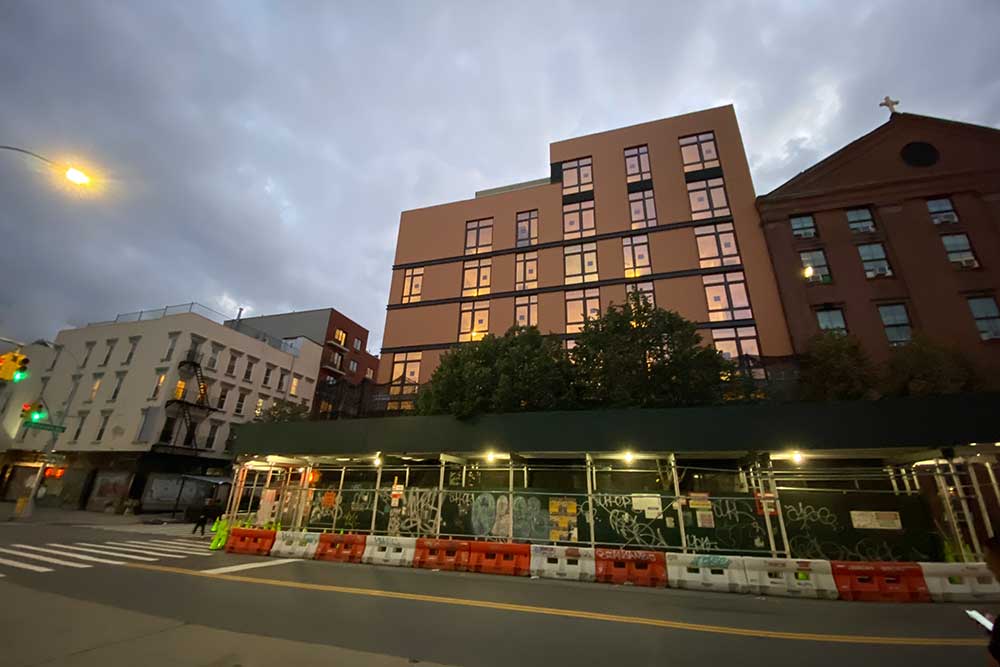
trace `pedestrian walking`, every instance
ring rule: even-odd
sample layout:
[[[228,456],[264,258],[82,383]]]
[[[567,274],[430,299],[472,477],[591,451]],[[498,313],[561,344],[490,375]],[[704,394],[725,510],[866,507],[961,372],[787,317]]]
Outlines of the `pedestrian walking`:
[[[210,498],[205,501],[202,507],[198,517],[192,530],[192,534],[196,534],[200,527],[201,535],[205,536],[205,529],[206,525],[209,520],[214,520],[218,515],[214,506],[214,499]]]

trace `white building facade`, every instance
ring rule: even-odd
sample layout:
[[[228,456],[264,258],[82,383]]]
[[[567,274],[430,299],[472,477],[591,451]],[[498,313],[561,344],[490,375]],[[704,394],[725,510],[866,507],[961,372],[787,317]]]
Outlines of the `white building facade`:
[[[27,477],[27,472],[12,470],[20,458],[26,465],[45,448],[66,459],[68,477],[78,478],[88,466],[90,481],[80,486],[89,495],[97,491],[93,470],[116,469],[123,473],[151,473],[161,469],[202,473],[226,467],[230,457],[226,445],[232,425],[255,419],[277,401],[287,401],[311,407],[323,347],[307,338],[281,340],[262,334],[257,338],[214,321],[214,313],[193,303],[182,306],[119,316],[114,320],[59,332],[51,350],[32,345],[31,377],[24,382],[6,387],[0,397],[0,446],[6,446],[7,498],[17,493],[18,481],[11,476]],[[50,421],[67,429],[60,434],[24,428],[20,414],[22,404],[43,401],[48,408]],[[129,481],[131,497],[137,497],[134,474]],[[210,407],[187,411],[184,404]]]

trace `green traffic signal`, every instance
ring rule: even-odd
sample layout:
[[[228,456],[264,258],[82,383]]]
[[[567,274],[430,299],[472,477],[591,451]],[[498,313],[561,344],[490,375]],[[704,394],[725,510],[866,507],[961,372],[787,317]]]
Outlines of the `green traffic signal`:
[[[25,370],[18,370],[13,373],[12,380],[13,383],[17,383],[27,379],[29,376],[29,371]]]
[[[43,411],[39,411],[32,412],[30,417],[32,422],[38,422],[42,420],[46,415]]]

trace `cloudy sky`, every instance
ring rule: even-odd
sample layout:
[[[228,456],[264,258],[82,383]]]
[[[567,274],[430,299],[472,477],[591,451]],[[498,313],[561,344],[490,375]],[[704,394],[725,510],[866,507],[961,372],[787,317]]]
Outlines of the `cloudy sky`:
[[[134,310],[195,300],[232,316],[239,305],[257,314],[334,305],[373,331],[370,349],[379,349],[399,211],[472,196],[476,190],[547,175],[548,142],[727,103],[735,103],[758,192],[763,193],[887,118],[877,103],[887,93],[902,101],[901,110],[1000,127],[1000,4],[995,0],[940,2],[749,1],[737,2],[471,2],[195,1],[0,0],[0,141],[89,166],[101,177],[101,187],[85,197],[58,186],[41,163],[0,150],[0,337],[53,337],[58,329]]]

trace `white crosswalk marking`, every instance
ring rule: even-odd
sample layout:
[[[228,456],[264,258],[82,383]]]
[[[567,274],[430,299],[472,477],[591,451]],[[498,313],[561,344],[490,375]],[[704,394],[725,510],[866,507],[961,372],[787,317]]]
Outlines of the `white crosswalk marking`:
[[[138,541],[128,541],[128,543],[138,546],[149,548],[155,550],[161,550],[168,553],[175,553],[196,556],[201,556],[212,555],[207,550],[197,550],[187,547],[180,547],[173,545],[165,545],[149,541],[142,542]]]
[[[70,562],[36,554],[13,550],[4,548],[0,548],[0,552],[26,558],[74,568],[89,568],[93,566],[75,562]]]
[[[113,550],[109,547],[105,547],[99,544],[85,543],[79,542],[74,545],[63,545],[65,548],[90,553],[94,553],[113,556],[132,560],[152,562],[159,560],[158,558],[149,557],[136,555]]]
[[[206,551],[210,550],[209,544],[202,544],[186,542],[181,540],[147,540],[151,543],[156,543],[173,546],[178,546],[201,551]]]
[[[189,523],[154,524],[146,524],[139,523],[135,524],[113,525],[92,525],[86,527],[119,532],[125,532],[145,534],[156,536],[165,537],[190,538],[194,540],[192,530],[193,524]],[[206,538],[210,535],[210,531],[206,530]]]
[[[59,555],[66,555],[65,552],[28,545],[22,544],[11,545],[21,549],[26,549]],[[75,557],[81,560],[106,564],[120,565],[124,562],[98,558],[90,556],[77,555]],[[63,545],[55,543],[49,543],[48,546],[63,547]]]
[[[23,563],[6,559],[0,558],[0,565],[6,565],[12,567],[38,572],[51,572],[54,571],[50,568]]]
[[[112,547],[119,550],[151,556],[176,559],[185,558],[186,556],[182,554],[170,553],[166,553],[162,551],[155,551],[148,548],[141,548],[129,543],[109,542],[104,542],[105,546],[110,548]]]

